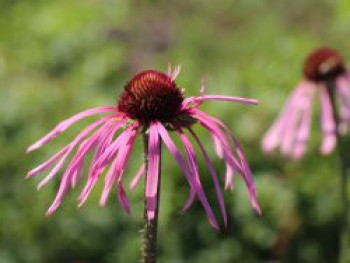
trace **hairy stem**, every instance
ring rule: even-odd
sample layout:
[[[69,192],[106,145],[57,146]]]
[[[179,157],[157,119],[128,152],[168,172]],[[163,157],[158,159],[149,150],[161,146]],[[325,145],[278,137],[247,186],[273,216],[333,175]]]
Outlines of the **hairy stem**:
[[[349,209],[349,203],[347,191],[347,187],[348,181],[347,172],[348,168],[346,158],[346,153],[344,148],[343,139],[338,129],[339,125],[339,117],[336,104],[335,97],[335,93],[336,89],[334,81],[327,84],[327,89],[331,100],[333,111],[333,117],[335,121],[336,127],[337,147],[338,157],[340,169],[340,192],[341,204],[340,227],[340,242],[339,259],[339,263],[345,263],[350,262],[350,256],[349,247],[350,243],[349,240],[350,236],[349,227],[349,215],[348,217]]]
[[[144,200],[144,221],[143,234],[142,263],[155,263],[157,254],[157,231],[158,221],[159,199],[160,193],[161,173],[161,169],[160,160],[158,170],[159,176],[157,190],[157,205],[155,213],[155,216],[153,220],[148,220],[147,213],[147,206],[146,193]],[[147,181],[148,155],[148,144],[149,138],[147,134],[144,134],[143,137],[144,148],[145,164],[145,168],[146,173],[145,182]],[[145,192],[146,190],[146,183],[145,185]],[[161,151],[161,146],[159,150]]]

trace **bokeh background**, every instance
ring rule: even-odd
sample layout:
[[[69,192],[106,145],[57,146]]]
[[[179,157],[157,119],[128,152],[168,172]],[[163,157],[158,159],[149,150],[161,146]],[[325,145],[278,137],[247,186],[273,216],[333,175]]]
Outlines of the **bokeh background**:
[[[68,195],[60,209],[50,218],[45,217],[45,212],[53,198],[58,185],[58,178],[41,191],[36,191],[36,185],[40,178],[24,181],[26,171],[43,161],[68,142],[88,121],[79,123],[41,150],[29,155],[24,154],[26,147],[43,135],[59,121],[75,113],[91,107],[114,104],[126,81],[138,70],[152,68],[166,71],[168,62],[183,65],[177,84],[189,94],[198,94],[202,76],[207,77],[208,93],[254,97],[260,99],[259,107],[210,102],[202,106],[205,111],[222,119],[236,133],[244,147],[255,177],[260,201],[264,215],[259,218],[251,211],[245,187],[239,177],[234,191],[225,193],[230,220],[228,229],[218,234],[211,229],[201,206],[197,201],[186,215],[180,215],[179,211],[188,194],[188,188],[174,160],[164,150],[159,227],[159,262],[175,263],[190,262],[243,262],[335,262],[337,257],[339,218],[338,168],[336,156],[322,157],[318,152],[320,139],[318,119],[315,113],[311,140],[306,157],[301,162],[293,162],[275,155],[266,157],[260,149],[261,137],[276,116],[287,96],[301,77],[301,66],[307,53],[318,46],[329,45],[337,49],[350,61],[350,1],[346,0],[217,0],[167,0],[50,0],[0,0],[0,262],[7,263],[76,262],[138,262],[140,255],[140,231],[143,211],[143,184],[133,193],[128,192],[132,202],[132,216],[127,216],[121,209],[114,194],[105,209],[98,206],[101,183],[93,192],[86,205],[78,210],[76,199],[82,184]],[[140,141],[124,176],[130,181],[142,160]],[[203,183],[211,200],[215,205],[215,191],[201,158]],[[220,174],[224,174],[224,165],[216,158],[215,165]],[[200,133],[203,140],[209,141],[208,133]]]

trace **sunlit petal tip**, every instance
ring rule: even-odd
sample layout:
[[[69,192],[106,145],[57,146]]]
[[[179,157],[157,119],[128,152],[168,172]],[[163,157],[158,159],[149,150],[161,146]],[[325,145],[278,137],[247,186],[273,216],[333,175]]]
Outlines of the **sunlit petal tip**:
[[[234,189],[234,185],[228,185],[226,184],[224,188],[226,191],[233,191]]]
[[[29,170],[31,171],[28,171],[25,177],[25,179],[29,179],[33,177],[33,170]]]
[[[26,153],[28,154],[36,150],[42,146],[43,145],[40,145],[36,143],[32,145],[27,148]]]
[[[210,224],[214,229],[215,231],[220,232],[220,227],[216,221],[212,222],[210,222]]]
[[[253,211],[255,215],[261,217],[263,214],[261,209],[259,208],[254,208]]]
[[[60,205],[62,203],[60,202],[56,202],[52,204],[47,211],[46,214],[47,217],[51,216],[57,209]]]
[[[262,211],[259,204],[257,203],[253,203],[255,204],[252,204],[253,211],[254,211],[256,215],[261,216],[262,216]]]
[[[105,207],[106,205],[106,200],[104,199],[100,199],[99,202],[99,206],[101,207]]]
[[[336,146],[336,136],[332,136],[324,139],[320,149],[320,151],[322,155],[328,155],[333,151]]]
[[[147,217],[149,222],[153,220],[155,217],[155,211],[147,211]]]

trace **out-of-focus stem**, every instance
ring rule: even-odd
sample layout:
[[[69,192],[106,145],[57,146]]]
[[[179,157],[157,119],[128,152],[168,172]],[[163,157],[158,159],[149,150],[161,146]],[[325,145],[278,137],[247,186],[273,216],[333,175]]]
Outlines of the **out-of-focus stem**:
[[[153,220],[148,220],[147,213],[147,205],[146,194],[144,194],[144,218],[143,237],[142,260],[143,263],[155,263],[157,256],[157,234],[159,202],[160,189],[161,177],[161,161],[160,159],[158,170],[159,176],[157,190],[157,206],[155,212],[155,216]],[[147,181],[148,155],[148,144],[149,138],[147,134],[143,135],[144,150],[146,174],[145,178],[145,182]],[[161,145],[159,149],[161,152]],[[146,183],[145,185],[145,192],[146,190]]]
[[[346,155],[343,143],[343,139],[338,129],[339,125],[339,117],[336,103],[335,98],[335,94],[336,88],[334,82],[328,82],[327,89],[331,100],[333,112],[333,117],[335,121],[336,127],[337,147],[338,157],[340,168],[340,194],[341,202],[340,229],[340,242],[339,259],[339,263],[346,263],[350,262],[350,246],[349,238],[350,240],[349,223],[349,203],[347,191],[347,187],[348,181],[347,172],[348,168],[347,166]]]

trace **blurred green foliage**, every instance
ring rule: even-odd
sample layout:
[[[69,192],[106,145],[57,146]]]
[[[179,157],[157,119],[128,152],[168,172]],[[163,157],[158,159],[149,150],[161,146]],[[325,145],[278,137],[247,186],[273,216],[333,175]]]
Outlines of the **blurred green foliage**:
[[[319,129],[316,115],[307,156],[300,162],[292,162],[275,155],[267,158],[260,150],[261,137],[276,116],[287,96],[301,77],[301,65],[306,54],[312,49],[321,45],[329,45],[340,50],[350,60],[350,5],[348,0],[279,1],[275,0],[192,0],[147,1],[131,0],[31,0],[0,0],[0,262],[8,263],[27,262],[31,263],[50,262],[138,262],[140,254],[139,230],[142,223],[143,191],[141,186],[133,193],[129,193],[132,205],[132,216],[124,215],[114,195],[105,209],[97,206],[101,185],[94,190],[87,204],[81,209],[76,208],[78,189],[70,193],[58,211],[50,218],[45,217],[45,210],[53,199],[58,180],[39,192],[35,190],[38,179],[24,181],[27,170],[44,160],[69,141],[87,122],[79,123],[43,149],[30,155],[25,155],[26,147],[47,132],[59,121],[83,109],[115,103],[125,83],[136,70],[151,68],[165,70],[169,62],[182,65],[182,71],[178,79],[178,85],[186,90],[186,94],[198,94],[202,76],[208,80],[208,93],[237,95],[259,98],[260,104],[256,107],[209,102],[202,106],[204,110],[222,119],[237,135],[244,146],[255,176],[260,200],[264,214],[260,219],[252,213],[244,185],[238,177],[235,191],[225,193],[230,219],[229,228],[218,235],[211,229],[198,201],[184,216],[179,214],[182,203],[186,200],[188,189],[179,169],[168,153],[164,151],[159,232],[159,262],[175,263],[188,262],[304,262],[335,262],[338,248],[338,222],[339,216],[338,169],[335,156],[323,157],[318,154]],[[130,180],[142,161],[140,141],[125,176]],[[208,195],[215,196],[213,186],[201,159],[203,180]],[[215,166],[223,174],[224,166],[216,159]],[[204,142],[209,140],[208,134],[200,132]]]

